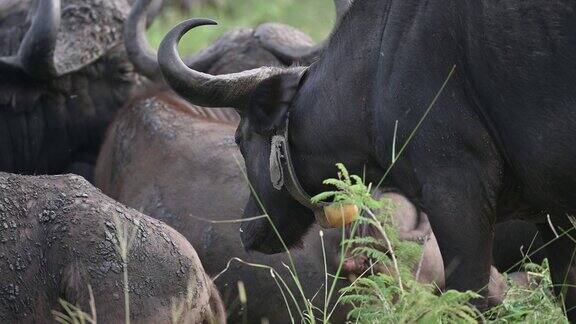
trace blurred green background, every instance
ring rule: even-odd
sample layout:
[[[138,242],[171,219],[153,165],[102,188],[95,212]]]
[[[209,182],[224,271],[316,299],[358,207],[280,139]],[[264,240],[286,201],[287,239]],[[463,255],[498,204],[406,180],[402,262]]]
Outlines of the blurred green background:
[[[182,55],[195,53],[200,49],[205,47],[216,39],[221,34],[236,27],[254,27],[265,22],[281,22],[298,28],[305,32],[318,41],[324,39],[332,29],[335,17],[335,10],[332,0],[219,0],[217,5],[195,5],[188,14],[170,7],[161,16],[157,17],[148,31],[148,37],[152,46],[156,48],[169,29],[182,20],[188,18],[210,18],[215,20],[220,24],[216,26],[208,26],[198,28],[186,35],[180,45],[180,50]]]

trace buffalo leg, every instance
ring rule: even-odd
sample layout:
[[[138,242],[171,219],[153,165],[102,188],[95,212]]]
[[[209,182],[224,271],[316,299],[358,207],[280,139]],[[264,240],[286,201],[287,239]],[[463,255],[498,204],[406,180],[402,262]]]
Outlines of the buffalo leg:
[[[549,260],[550,270],[556,296],[560,296],[564,303],[568,318],[572,323],[576,323],[576,231],[568,221],[566,220],[560,222],[554,221],[555,232],[549,223],[538,224],[539,230],[545,242],[550,242],[546,249]]]
[[[474,299],[472,302],[479,310],[484,311],[488,306],[487,298],[491,264],[492,245],[494,233],[494,222],[489,212],[482,213],[482,207],[487,205],[479,201],[479,195],[457,197],[460,195],[454,193],[453,188],[444,191],[436,185],[424,192],[424,203],[442,255],[445,272],[446,289],[454,289],[460,291],[475,291],[485,298]],[[463,190],[459,193],[467,192]]]

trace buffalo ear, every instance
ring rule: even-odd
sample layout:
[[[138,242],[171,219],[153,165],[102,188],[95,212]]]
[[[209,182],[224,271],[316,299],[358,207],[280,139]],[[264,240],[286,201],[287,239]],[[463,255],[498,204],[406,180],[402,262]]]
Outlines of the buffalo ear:
[[[301,73],[292,72],[275,75],[261,82],[251,94],[248,106],[247,113],[251,126],[255,132],[264,135],[268,135],[285,121],[292,102],[298,90],[301,77]]]

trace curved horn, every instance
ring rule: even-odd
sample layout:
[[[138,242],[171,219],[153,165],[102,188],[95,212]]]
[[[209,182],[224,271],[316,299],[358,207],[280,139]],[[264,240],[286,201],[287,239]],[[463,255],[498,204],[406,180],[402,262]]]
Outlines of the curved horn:
[[[125,24],[123,36],[126,49],[129,58],[136,68],[138,72],[151,80],[156,81],[161,77],[160,69],[158,65],[157,54],[155,50],[150,46],[145,32],[147,25],[147,14],[154,0],[137,0],[133,5],[131,12]],[[219,57],[220,59],[222,52],[226,52],[226,48],[221,48],[213,44],[194,56],[184,58],[185,64],[193,69],[204,72],[208,70]]]
[[[189,19],[177,25],[165,36],[160,45],[158,59],[161,71],[167,83],[179,94],[194,104],[209,107],[229,107],[241,109],[246,107],[252,90],[262,81],[274,75],[282,73],[287,69],[277,68],[261,68],[230,74],[214,76],[194,70],[185,65],[178,53],[178,43],[183,35],[193,28],[204,25],[217,25],[215,21],[207,19]]]
[[[32,76],[44,78],[50,78],[59,76],[54,64],[54,53],[58,32],[60,25],[60,0],[39,0],[31,26],[24,37],[16,55],[7,57],[0,57],[0,69],[4,68],[16,70],[21,70]]]
[[[155,80],[161,75],[157,61],[157,54],[151,47],[148,41],[145,33],[147,21],[147,12],[151,4],[155,0],[139,0],[134,3],[125,25],[123,33],[126,51],[129,58],[139,72],[151,80]]]

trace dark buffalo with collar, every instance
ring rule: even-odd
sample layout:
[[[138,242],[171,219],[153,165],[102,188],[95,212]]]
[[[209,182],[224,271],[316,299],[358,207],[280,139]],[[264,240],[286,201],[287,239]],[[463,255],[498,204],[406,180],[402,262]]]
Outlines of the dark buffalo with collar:
[[[285,255],[268,256],[258,253],[247,253],[239,239],[237,223],[211,223],[241,218],[243,205],[249,197],[249,189],[235,157],[240,157],[232,136],[240,118],[234,110],[222,108],[212,109],[191,105],[160,86],[140,96],[120,111],[110,127],[98,158],[95,176],[95,184],[112,198],[137,209],[174,227],[194,245],[208,274],[216,276],[215,282],[223,296],[230,322],[240,322],[244,317],[251,323],[266,318],[272,323],[285,323],[290,319],[284,300],[268,270],[253,268],[235,261],[227,268],[229,262],[236,257],[248,262],[272,266],[288,280],[292,290],[297,291],[282,263],[289,263]],[[209,73],[216,74],[255,68],[264,64],[281,66],[288,55],[295,57],[288,62],[309,60],[314,54],[289,54],[294,53],[316,53],[320,50],[306,35],[290,27],[276,24],[263,24],[255,29],[247,28],[229,32],[199,54],[186,60],[188,65],[204,69]],[[149,1],[137,1],[126,24],[125,34],[127,49],[138,71],[161,84],[154,52],[149,49],[144,32]],[[324,280],[324,267],[318,227],[314,227],[303,239],[301,250],[291,252],[306,294],[309,298],[321,290]],[[399,207],[395,217],[399,222],[398,227],[403,239],[413,240],[427,236],[431,232],[429,222],[406,199],[398,195],[388,195]],[[434,282],[443,288],[443,266],[435,239],[426,245],[420,279],[424,282]],[[330,230],[324,233],[328,272],[335,273],[341,256],[339,249],[340,231]],[[349,259],[344,263],[343,274],[359,274],[365,271],[361,264],[351,265]],[[239,280],[244,282],[247,292],[247,305],[240,305],[237,284]],[[340,306],[330,319],[335,322],[345,322],[346,308]],[[496,285],[491,285],[491,294],[499,297],[502,289]],[[270,52],[273,43],[281,44],[283,49]],[[322,300],[317,300],[316,305],[321,307]],[[497,283],[503,283],[496,273]],[[346,283],[340,282],[338,288]]]
[[[423,209],[428,215],[443,257],[444,266],[453,270],[446,274],[446,287],[461,290],[475,290],[484,293],[489,276],[495,223],[519,215],[537,224],[545,240],[555,240],[548,247],[552,276],[558,292],[563,294],[569,318],[576,321],[576,272],[572,256],[575,245],[564,232],[573,228],[567,216],[576,212],[576,171],[574,167],[576,132],[572,126],[576,116],[576,4],[570,0],[425,2],[365,0],[354,2],[319,60],[309,68],[266,68],[222,76],[213,76],[186,68],[178,56],[176,45],[182,34],[196,26],[214,23],[209,20],[193,19],[178,25],[164,39],[159,54],[163,75],[175,91],[194,103],[209,106],[233,106],[243,114],[236,138],[246,163],[248,176],[271,218],[290,247],[296,245],[314,221],[314,215],[297,191],[315,194],[326,190],[321,181],[335,174],[334,164],[341,161],[354,173],[361,174],[365,168],[368,182],[378,183],[392,162],[396,164],[383,183],[387,187],[396,188]],[[291,150],[291,161],[302,190],[275,189],[271,181],[269,168],[272,136],[282,136],[289,119],[288,145],[282,151]],[[242,239],[247,248],[269,253],[283,251],[268,222],[257,220],[243,226]],[[392,161],[394,140],[401,144],[412,139],[398,160]],[[245,217],[262,214],[253,196],[245,208]],[[425,111],[447,80],[430,114]],[[475,305],[485,309],[486,299],[477,299]],[[409,136],[425,115],[424,121],[413,137]],[[397,137],[393,132],[398,121]]]
[[[125,320],[123,281],[123,261],[117,247],[121,237],[129,237],[129,246],[127,262],[131,322],[138,323],[220,323],[225,321],[222,302],[210,279],[206,274],[194,249],[184,237],[167,225],[124,206],[108,197],[80,177],[73,175],[47,176],[28,176],[0,173],[0,275],[0,323],[55,323],[52,311],[66,312],[58,300],[62,299],[88,313],[95,323],[121,323]],[[119,228],[124,228],[124,234],[119,234]]]
[[[240,156],[233,142],[233,134],[239,120],[237,113],[230,109],[212,109],[191,105],[168,91],[156,89],[137,98],[120,112],[109,129],[98,159],[95,182],[107,195],[171,225],[186,237],[195,247],[207,272],[215,277],[224,269],[232,258],[237,257],[245,261],[272,266],[286,278],[291,278],[282,264],[289,262],[285,255],[269,256],[246,252],[240,241],[237,223],[210,223],[238,219],[249,196],[249,189],[235,157]],[[233,261],[232,266],[215,280],[227,306],[228,318],[230,322],[240,322],[245,315],[249,322],[259,322],[263,317],[274,323],[288,322],[289,318],[284,301],[268,270],[253,268]],[[260,31],[265,26],[283,37],[283,48],[314,48],[306,35],[286,26],[267,24],[244,34],[250,37],[237,37],[245,33],[236,31],[227,34],[197,56],[187,59],[187,65],[205,61],[209,74],[257,67],[263,64],[282,66],[282,61],[264,48],[263,40],[249,35],[261,35]],[[302,249],[292,252],[306,294],[309,298],[321,290],[324,279],[324,267],[318,228],[314,227],[302,241]],[[143,33],[146,24],[144,17],[149,1],[138,1],[127,23],[126,35],[128,50],[137,68],[151,78],[157,78],[157,65],[153,63],[154,52],[150,51]],[[398,207],[395,216],[402,239],[417,240],[429,236],[431,231],[428,219],[403,197],[396,194],[386,194]],[[443,287],[443,264],[434,238],[426,244],[419,278],[424,282],[433,282]],[[329,272],[334,274],[341,257],[339,249],[340,231],[328,230],[324,235]],[[360,257],[356,259],[347,258],[342,273],[360,275],[366,270],[364,263],[354,261],[367,260]],[[502,292],[502,277],[495,271],[490,289],[492,296],[499,297]],[[240,305],[237,288],[238,280],[244,281],[247,292],[247,306]],[[344,322],[347,308],[338,308],[331,318],[333,322]],[[499,231],[500,236],[507,236],[506,232]],[[497,259],[507,259],[505,255]],[[291,283],[294,292],[297,288]]]
[[[33,2],[23,1],[24,5],[6,6],[1,14],[0,33],[0,170],[26,174],[53,174],[71,170],[89,177],[105,130],[115,113],[127,100],[137,81],[131,63],[127,60],[122,43],[122,30],[124,21],[129,12],[129,7],[125,1],[100,0],[96,1],[72,0],[40,0]]]

